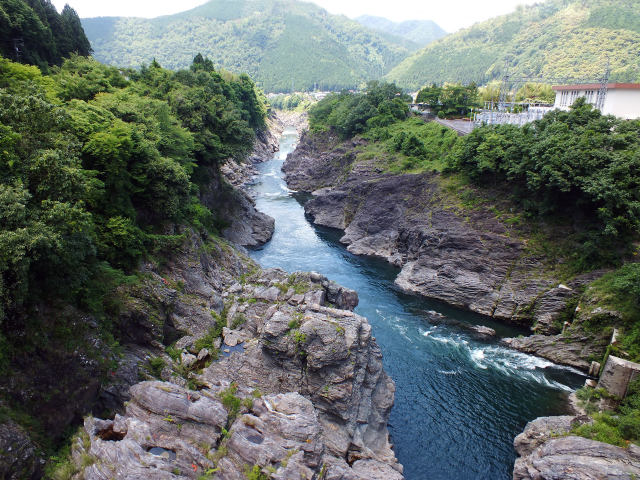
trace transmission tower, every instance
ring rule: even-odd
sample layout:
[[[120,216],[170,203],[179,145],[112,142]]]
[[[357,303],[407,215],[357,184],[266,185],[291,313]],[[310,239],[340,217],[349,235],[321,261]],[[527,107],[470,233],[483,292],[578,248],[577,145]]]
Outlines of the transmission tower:
[[[508,60],[505,60],[504,73],[502,83],[500,88],[500,92],[498,106],[498,111],[503,111],[506,109],[505,105],[507,97],[508,90],[510,85],[510,79],[509,64]]]
[[[596,108],[602,111],[603,109],[607,94],[610,75],[610,64],[608,59],[607,61],[607,65],[604,76],[601,79],[600,86],[597,97],[596,104]]]

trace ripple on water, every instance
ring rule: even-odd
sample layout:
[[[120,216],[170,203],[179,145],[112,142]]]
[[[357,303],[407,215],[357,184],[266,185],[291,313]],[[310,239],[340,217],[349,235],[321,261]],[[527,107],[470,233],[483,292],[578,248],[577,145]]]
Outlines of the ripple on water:
[[[381,260],[352,256],[339,242],[340,232],[314,227],[307,222],[301,205],[282,180],[280,169],[287,154],[291,152],[297,139],[293,130],[287,130],[279,152],[272,161],[257,165],[261,175],[254,186],[258,208],[276,219],[276,231],[270,243],[250,255],[265,267],[279,267],[289,271],[315,270],[358,292],[360,303],[355,311],[369,319],[384,356],[384,367],[396,382],[396,394],[389,427],[396,452],[408,480],[480,480],[506,480],[510,478],[515,453],[511,442],[528,421],[538,416],[564,413],[566,393],[583,382],[583,377],[570,369],[560,368],[544,360],[508,349],[498,344],[499,339],[479,340],[465,333],[460,324],[482,324],[496,329],[504,336],[518,335],[521,331],[490,322],[485,318],[399,293],[392,284],[397,271]],[[449,326],[447,319],[456,321]]]

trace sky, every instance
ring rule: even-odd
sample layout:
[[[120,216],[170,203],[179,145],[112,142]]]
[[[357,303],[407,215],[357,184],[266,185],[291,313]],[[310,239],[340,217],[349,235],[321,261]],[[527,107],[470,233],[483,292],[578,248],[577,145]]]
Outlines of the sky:
[[[450,33],[483,20],[514,11],[518,5],[527,5],[542,1],[540,0],[383,0],[314,0],[313,2],[335,14],[343,14],[352,18],[365,14],[385,17],[395,21],[412,19],[425,20],[433,20]],[[187,10],[207,2],[207,0],[138,0],[53,0],[52,3],[60,10],[67,3],[76,10],[80,17],[111,16],[135,16],[148,18],[176,13]]]

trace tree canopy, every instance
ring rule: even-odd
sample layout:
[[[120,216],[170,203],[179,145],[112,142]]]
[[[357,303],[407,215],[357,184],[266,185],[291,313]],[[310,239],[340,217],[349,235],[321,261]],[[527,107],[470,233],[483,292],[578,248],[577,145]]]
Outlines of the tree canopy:
[[[60,65],[63,59],[74,53],[87,57],[91,52],[91,46],[85,34],[78,16],[74,9],[66,5],[60,15],[50,0],[1,0],[0,5],[0,55],[15,61],[36,65],[45,70],[50,65]]]
[[[217,231],[216,206],[205,207],[199,200],[200,187],[209,183],[220,162],[229,157],[242,158],[251,150],[256,129],[264,125],[265,105],[248,76],[223,75],[209,67],[210,61],[198,56],[190,69],[171,73],[155,63],[140,70],[123,72],[84,57],[73,56],[44,76],[38,68],[15,63],[0,57],[0,235],[0,344],[8,346],[9,352],[0,351],[0,372],[10,356],[14,333],[19,336],[25,325],[16,323],[37,301],[67,302],[87,307],[100,305],[95,282],[107,272],[133,272],[141,259],[176,239],[184,224],[204,233]]]

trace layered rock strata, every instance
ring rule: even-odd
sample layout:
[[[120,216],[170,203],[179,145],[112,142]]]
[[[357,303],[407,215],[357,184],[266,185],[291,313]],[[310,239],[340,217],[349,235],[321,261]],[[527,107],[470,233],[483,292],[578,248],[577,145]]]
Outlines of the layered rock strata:
[[[576,298],[584,284],[593,280],[594,275],[585,275],[564,286],[552,275],[544,257],[531,255],[523,240],[514,237],[510,228],[486,208],[462,209],[456,207],[457,195],[450,191],[442,176],[436,173],[412,174],[394,174],[386,172],[376,159],[358,156],[358,151],[366,144],[364,140],[341,142],[330,134],[303,137],[297,149],[287,159],[283,168],[288,186],[293,189],[313,193],[312,198],[304,205],[307,214],[315,224],[344,230],[341,240],[353,254],[381,257],[401,269],[394,283],[404,290],[495,318],[525,325],[535,324],[536,332],[542,334],[560,334],[559,321],[570,301]],[[580,344],[564,355],[546,355],[550,351],[543,349],[535,350],[536,343],[523,344],[514,341],[511,346],[580,368],[589,368],[583,356],[589,345],[601,346],[590,335],[582,334],[573,339]]]
[[[190,334],[179,339],[175,345],[182,350],[181,358],[174,361],[166,358],[167,365],[161,373],[162,381],[148,381],[132,386],[125,412],[111,420],[86,419],[83,440],[74,442],[74,457],[87,479],[127,478],[198,478],[203,474],[222,479],[243,479],[246,468],[261,470],[275,478],[315,478],[322,473],[326,479],[402,479],[401,470],[390,447],[386,425],[393,402],[394,384],[382,368],[381,353],[372,336],[369,322],[351,311],[357,304],[357,294],[336,284],[317,274],[299,273],[289,275],[282,270],[258,270],[244,275],[244,283],[224,282],[220,290],[212,283],[209,295],[202,291],[190,306],[190,316],[198,310],[206,312],[222,298],[227,326],[224,330],[221,360],[213,360],[210,349],[199,344],[199,334],[185,324],[186,318],[178,316],[173,323]],[[187,277],[181,268],[172,268],[171,273]],[[193,291],[193,285],[184,285],[185,290]],[[216,300],[204,302],[207,296]]]
[[[524,432],[516,437],[514,445],[520,457],[515,461],[513,480],[553,480],[557,479],[570,480],[621,479],[630,480],[640,477],[640,447],[633,444],[626,449],[584,438],[570,435],[572,427],[591,421],[587,416],[563,416],[561,417],[542,417],[528,423]]]

